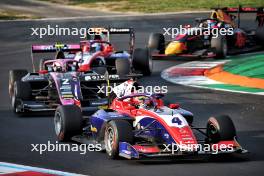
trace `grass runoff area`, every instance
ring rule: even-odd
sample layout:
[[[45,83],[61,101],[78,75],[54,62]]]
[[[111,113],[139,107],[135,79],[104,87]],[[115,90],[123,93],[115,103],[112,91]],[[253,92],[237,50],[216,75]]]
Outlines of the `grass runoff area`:
[[[70,5],[75,5],[85,7],[96,8],[104,10],[112,11],[125,12],[140,12],[147,13],[168,12],[172,12],[190,10],[208,10],[215,7],[225,7],[229,6],[236,7],[240,4],[244,6],[248,6],[255,7],[264,6],[264,0],[41,0],[46,1],[65,4]]]
[[[0,20],[8,20],[23,19],[36,19],[40,17],[30,15],[28,14],[21,14],[20,12],[12,11],[0,11]]]
[[[223,70],[226,72],[231,73],[235,75],[246,76],[244,77],[264,79],[264,53],[259,53],[261,54],[256,54],[239,56],[235,56],[231,57],[231,61],[226,63],[223,67]],[[246,81],[251,81],[243,79],[243,82],[241,79],[241,82],[243,86],[231,84],[232,83],[226,84],[228,83],[218,84],[213,84],[201,85],[204,87],[216,89],[230,90],[233,91],[239,91],[251,93],[260,93],[264,95],[264,89],[260,88],[261,87],[257,88],[246,86],[245,87],[246,84],[251,85],[253,85]],[[231,80],[227,77],[226,76],[226,81],[227,79]],[[257,85],[260,86],[261,82]]]
[[[224,65],[223,70],[230,73],[234,74],[248,77],[259,78],[264,79],[264,54],[257,54],[259,55],[245,56],[236,56],[239,58],[235,59],[231,59],[233,60],[229,62]]]

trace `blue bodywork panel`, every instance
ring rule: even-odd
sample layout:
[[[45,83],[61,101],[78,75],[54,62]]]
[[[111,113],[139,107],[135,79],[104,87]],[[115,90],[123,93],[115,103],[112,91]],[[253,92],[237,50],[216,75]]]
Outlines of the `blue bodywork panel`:
[[[127,115],[118,113],[119,112],[112,111],[114,112],[108,112],[102,109],[97,111],[92,115],[90,120],[92,127],[96,129],[96,131],[92,131],[98,136],[105,122],[107,122],[111,120],[123,119],[124,120],[133,120],[133,118]]]
[[[126,157],[124,158],[131,159],[133,158],[138,159],[139,157],[139,152],[130,144],[126,142],[120,142],[119,145],[119,156]]]

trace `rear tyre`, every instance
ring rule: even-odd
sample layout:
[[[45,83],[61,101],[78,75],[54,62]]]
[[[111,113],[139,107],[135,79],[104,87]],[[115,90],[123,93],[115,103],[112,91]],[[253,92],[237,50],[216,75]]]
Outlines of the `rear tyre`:
[[[22,70],[10,70],[9,73],[9,94],[10,98],[11,98],[14,92],[14,82],[17,81],[21,81],[21,78],[25,76],[28,72],[29,71],[25,70],[20,69]]]
[[[15,81],[14,84],[14,91],[11,97],[11,101],[12,107],[14,112],[18,114],[23,114],[24,111],[22,106],[21,106],[23,101],[28,100],[30,100],[32,96],[32,92],[31,87],[29,82]]]
[[[119,142],[126,142],[132,144],[133,142],[133,135],[132,128],[131,124],[127,121],[123,120],[113,120],[106,124],[104,138],[104,142],[106,150],[107,155],[108,153],[109,158],[114,159],[118,158],[119,154]]]
[[[214,48],[215,50],[216,55],[215,58],[218,59],[225,58],[227,54],[227,45],[226,38],[223,36],[219,34],[217,34],[219,35],[215,38],[212,37],[211,42],[211,48]]]
[[[258,27],[256,31],[256,38],[257,42],[256,40],[257,44],[258,44],[262,46],[263,47],[264,47],[264,43],[263,45],[264,39],[264,28],[262,27]]]
[[[128,75],[130,72],[130,63],[128,59],[117,59],[115,60],[116,70],[116,74],[121,75],[119,76]]]
[[[213,117],[209,118],[208,122],[207,123],[207,130],[208,142],[212,143],[216,143],[220,141],[227,140],[234,140],[234,137],[236,137],[236,130],[234,125],[233,122],[230,117],[226,115],[221,115],[223,116]]]
[[[78,106],[74,105],[66,105],[64,106],[59,106],[56,110],[54,118],[55,132],[57,137],[59,141],[69,141],[71,138],[72,137],[81,133],[83,119],[82,118],[82,114],[81,110]]]
[[[165,48],[165,38],[163,34],[159,33],[151,33],[149,37],[148,44],[148,48],[153,49],[155,49],[159,51],[159,54],[164,54]]]
[[[141,71],[144,76],[148,76],[151,75],[153,67],[152,58],[150,55],[149,50],[148,48],[140,49],[142,48],[137,48],[136,50],[135,48],[133,55],[132,64],[135,69],[136,70]]]

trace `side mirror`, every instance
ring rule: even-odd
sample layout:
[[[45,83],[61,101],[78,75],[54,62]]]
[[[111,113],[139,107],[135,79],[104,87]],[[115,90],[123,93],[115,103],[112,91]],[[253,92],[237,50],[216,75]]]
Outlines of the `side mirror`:
[[[169,108],[172,109],[177,109],[181,106],[180,105],[176,103],[174,104],[169,104]]]
[[[48,72],[48,70],[39,70],[38,73],[41,74],[47,74]]]

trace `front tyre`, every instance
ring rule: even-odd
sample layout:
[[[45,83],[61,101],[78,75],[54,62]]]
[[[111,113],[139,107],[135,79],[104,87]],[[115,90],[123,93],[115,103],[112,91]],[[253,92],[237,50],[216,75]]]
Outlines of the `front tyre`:
[[[54,118],[55,132],[57,137],[59,141],[69,141],[71,138],[72,137],[81,133],[83,119],[82,118],[82,114],[81,110],[78,106],[74,105],[66,105],[62,106],[58,106],[58,107],[56,110]]]
[[[227,55],[227,44],[226,37],[219,34],[217,34],[219,35],[215,38],[212,37],[211,42],[211,48],[214,48],[215,50],[215,54],[216,54],[215,58],[218,59],[222,59],[220,58],[224,59]]]
[[[213,117],[209,118],[208,122],[207,123],[207,132],[208,142],[212,143],[216,143],[220,141],[223,141],[234,140],[234,137],[236,137],[236,130],[234,125],[233,122],[230,117],[226,115],[221,115],[223,116]]]
[[[106,124],[106,126],[104,136],[104,142],[106,150],[107,155],[108,153],[109,158],[114,159],[118,158],[119,154],[119,142],[126,142],[131,144],[133,143],[133,139],[132,126],[128,121],[122,120],[113,120]]]

